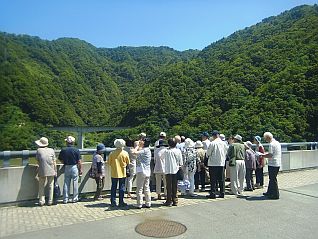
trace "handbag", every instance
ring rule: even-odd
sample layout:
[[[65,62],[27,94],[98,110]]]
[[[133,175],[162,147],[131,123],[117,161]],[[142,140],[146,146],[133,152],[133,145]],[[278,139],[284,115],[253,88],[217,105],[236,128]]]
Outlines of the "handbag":
[[[61,191],[59,186],[57,182],[57,176],[54,176],[54,183],[53,196],[53,200],[56,201],[57,201],[57,200],[60,196],[61,195]]]
[[[205,154],[204,159],[204,166],[207,167],[208,167],[208,159],[209,159],[207,155],[208,154]]]
[[[93,171],[92,166],[91,166],[88,172],[89,178],[95,179],[95,173]]]
[[[177,180],[184,180],[184,172],[182,168],[180,167],[176,175],[177,175]]]

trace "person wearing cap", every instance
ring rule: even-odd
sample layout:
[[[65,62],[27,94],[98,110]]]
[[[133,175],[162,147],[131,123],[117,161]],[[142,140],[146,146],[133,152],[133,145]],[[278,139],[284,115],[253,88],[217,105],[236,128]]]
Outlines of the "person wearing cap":
[[[216,197],[217,186],[218,184],[220,188],[220,192],[219,196],[220,198],[224,198],[225,188],[224,171],[224,167],[226,158],[227,151],[227,147],[226,143],[221,140],[220,136],[218,131],[214,130],[212,133],[212,136],[213,140],[209,146],[207,150],[208,164],[210,175],[211,190],[209,195],[206,197],[213,199],[217,198]]]
[[[265,160],[263,156],[264,155],[257,154],[258,152],[262,154],[266,153],[265,152],[265,150],[262,144],[261,143],[261,137],[259,136],[255,136],[254,139],[254,144],[256,144],[255,153],[256,151],[256,168],[255,172],[256,180],[255,188],[263,188],[264,182],[264,176],[263,169],[265,165]]]
[[[256,164],[255,153],[252,149],[252,144],[249,140],[244,143],[246,151],[245,158],[245,162],[246,172],[245,176],[246,182],[246,188],[243,190],[248,191],[252,191],[254,190],[253,173],[253,172],[256,168]]]
[[[104,187],[105,171],[105,165],[103,155],[106,149],[105,145],[101,143],[97,145],[96,151],[93,156],[92,161],[91,170],[92,168],[92,174],[94,177],[97,187],[94,197],[94,200],[102,200],[101,193]]]
[[[150,183],[151,169],[150,165],[151,161],[151,151],[149,147],[150,145],[150,140],[149,138],[145,138],[144,140],[140,142],[138,149],[136,151],[137,156],[136,163],[136,175],[137,187],[136,191],[137,197],[137,208],[140,209],[143,207],[143,193],[145,197],[145,207],[150,209],[151,205],[151,200]]]
[[[72,202],[75,203],[78,201],[78,181],[79,175],[82,175],[82,171],[81,158],[80,153],[78,149],[74,147],[75,139],[73,136],[68,136],[65,140],[67,147],[63,148],[60,153],[58,157],[61,162],[63,162],[65,170],[64,178],[63,195],[63,203],[66,203],[65,204],[69,202],[70,190],[70,186],[72,180],[73,183],[73,197]]]
[[[206,169],[204,165],[204,162],[205,152],[203,149],[203,145],[201,141],[200,140],[196,141],[194,148],[195,147],[197,154],[196,153],[197,160],[196,158],[197,164],[197,168],[194,178],[195,176],[195,191],[198,192],[199,190],[199,182],[201,185],[201,191],[205,191],[205,185]]]
[[[266,193],[264,193],[264,196],[266,196],[270,199],[279,199],[279,192],[277,179],[277,175],[279,171],[281,164],[281,154],[282,156],[281,144],[273,137],[272,133],[268,132],[265,132],[263,136],[266,142],[269,143],[269,151],[263,156],[268,159],[268,167],[269,181],[268,188]]]
[[[48,191],[48,201],[47,205],[49,205],[49,206],[53,204],[53,195],[54,181],[54,177],[56,174],[56,158],[55,154],[54,149],[48,147],[49,143],[48,144],[48,139],[45,137],[41,137],[40,139],[35,141],[35,143],[38,147],[36,154],[36,158],[38,163],[39,189],[39,205],[42,206],[45,204],[45,184],[47,181]]]
[[[122,149],[125,147],[126,143],[123,139],[117,139],[114,142],[114,146],[117,148],[109,154],[109,157],[107,163],[110,166],[111,170],[111,196],[110,200],[111,204],[110,206],[113,207],[117,207],[116,200],[116,196],[117,186],[119,183],[119,202],[118,207],[124,207],[128,205],[124,202],[125,185],[126,175],[126,168],[129,164],[130,163],[129,154],[124,150]]]
[[[156,148],[159,144],[159,140],[165,140],[166,138],[166,133],[164,132],[160,132],[159,137],[159,139],[155,142],[155,146]]]
[[[143,141],[146,137],[147,136],[146,133],[142,132],[138,135],[138,140],[141,141]]]
[[[229,146],[228,153],[230,170],[231,188],[232,193],[238,196],[242,195],[244,187],[244,182],[246,170],[245,167],[245,147],[243,143],[242,142],[242,138],[240,135],[236,135],[235,137],[234,135],[234,142]]]
[[[166,180],[164,172],[165,165],[164,164],[164,159],[162,156],[163,153],[166,149],[168,145],[163,139],[160,139],[158,143],[158,144],[154,150],[154,161],[155,165],[154,168],[154,172],[156,180],[156,191],[158,198],[158,200],[161,200],[161,192],[162,182],[163,180],[164,188],[164,193],[165,197],[167,195],[166,188]]]

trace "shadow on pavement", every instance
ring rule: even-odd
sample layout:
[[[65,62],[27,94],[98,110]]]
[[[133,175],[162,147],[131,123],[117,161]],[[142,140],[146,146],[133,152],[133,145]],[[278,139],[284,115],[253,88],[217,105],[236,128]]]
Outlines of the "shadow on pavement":
[[[85,207],[92,208],[98,208],[103,207],[104,208],[110,206],[110,204],[108,203],[99,203],[97,204],[90,204],[84,205]]]
[[[244,198],[248,201],[258,201],[269,200],[264,196],[248,196]]]

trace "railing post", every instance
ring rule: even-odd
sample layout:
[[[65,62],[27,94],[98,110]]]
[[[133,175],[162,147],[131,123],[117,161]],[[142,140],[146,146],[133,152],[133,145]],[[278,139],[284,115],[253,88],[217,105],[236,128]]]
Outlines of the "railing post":
[[[288,151],[288,149],[287,144],[282,143],[281,145],[282,151]]]
[[[22,166],[27,166],[29,162],[29,150],[23,150],[22,153]]]
[[[11,151],[4,151],[3,154],[3,167],[9,167],[10,165],[10,161]]]

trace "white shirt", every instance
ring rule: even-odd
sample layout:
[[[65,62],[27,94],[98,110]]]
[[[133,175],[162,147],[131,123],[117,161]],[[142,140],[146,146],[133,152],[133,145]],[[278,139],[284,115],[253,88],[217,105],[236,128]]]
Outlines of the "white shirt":
[[[149,147],[145,148],[144,148],[138,152],[138,154],[136,162],[136,172],[139,173],[143,173],[146,177],[150,177],[151,173],[150,163],[151,161],[151,152],[149,148]]]
[[[225,164],[226,156],[228,147],[227,147],[226,143],[219,138],[217,138],[211,142],[207,151],[208,161],[208,166],[224,166]]]
[[[203,145],[203,148],[206,152],[207,150],[208,149],[210,144],[211,144],[211,141],[209,139],[205,139],[207,140],[202,141]]]
[[[281,147],[280,143],[273,138],[269,145],[269,153],[272,154],[272,157],[268,159],[268,166],[279,167],[281,166],[281,157],[282,153],[281,151]]]
[[[165,169],[164,173],[167,174],[175,174],[178,172],[179,168],[179,166],[183,165],[182,159],[182,155],[180,150],[176,148],[171,148],[173,149],[167,148],[169,149],[164,150],[162,154],[163,160],[164,158]]]
[[[163,153],[166,149],[167,148],[163,146],[159,148],[155,148],[154,153],[154,161],[155,165],[154,169],[154,173],[164,173],[165,166],[163,157],[162,156]]]

